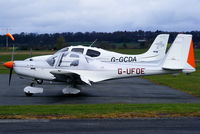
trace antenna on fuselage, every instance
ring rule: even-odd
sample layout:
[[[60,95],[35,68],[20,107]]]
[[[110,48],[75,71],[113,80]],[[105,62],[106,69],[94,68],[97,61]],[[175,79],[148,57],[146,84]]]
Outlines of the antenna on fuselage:
[[[94,45],[96,43],[97,39],[96,40],[88,47],[92,47],[92,45]]]
[[[30,48],[30,50],[29,55],[31,59],[32,56],[32,48]]]

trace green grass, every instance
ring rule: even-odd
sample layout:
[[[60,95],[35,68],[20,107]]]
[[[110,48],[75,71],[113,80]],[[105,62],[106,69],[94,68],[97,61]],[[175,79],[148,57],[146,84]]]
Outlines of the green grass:
[[[196,60],[200,60],[200,49],[195,49],[195,58]]]
[[[169,75],[162,75],[146,76],[142,78],[144,78],[149,80],[153,82],[158,84],[163,85],[180,90],[185,92],[194,96],[200,97],[200,83],[200,63],[197,63],[196,66],[197,71],[189,75],[183,74],[173,75],[167,74]]]
[[[200,85],[199,87],[200,79],[200,71],[198,70],[197,72],[193,73],[190,75],[181,74],[176,76],[170,75],[160,75],[148,76],[142,77],[149,80],[153,82],[158,84],[163,85],[180,90],[195,96],[200,97]]]
[[[13,118],[14,116],[21,115],[20,119],[21,118],[26,118],[22,116],[29,116],[27,117],[36,116],[40,116],[40,118],[45,118],[42,116],[54,116],[52,117],[61,116],[66,116],[69,118],[98,118],[102,117],[107,118],[113,118],[120,117],[124,118],[141,117],[155,117],[176,116],[200,116],[200,103],[194,103],[192,104],[78,104],[72,105],[74,104],[58,105],[37,105],[15,106],[0,106],[0,118],[9,118],[9,117]]]

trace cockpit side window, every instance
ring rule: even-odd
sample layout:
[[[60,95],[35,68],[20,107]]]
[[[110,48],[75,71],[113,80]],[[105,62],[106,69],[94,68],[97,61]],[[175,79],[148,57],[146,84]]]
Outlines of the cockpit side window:
[[[58,64],[58,66],[60,66],[64,57],[68,54],[64,53],[63,53]]]
[[[59,60],[57,64],[57,67],[73,67],[74,65],[74,67],[79,65],[79,55],[76,53],[69,53],[71,54],[67,53],[62,53]]]
[[[96,57],[100,56],[100,52],[99,51],[91,50],[93,49],[88,49],[86,55],[92,57]]]
[[[70,51],[75,52],[83,53],[84,49],[82,48],[74,48]]]
[[[71,62],[70,66],[78,66],[79,64],[79,60],[75,60]]]
[[[75,54],[71,54],[70,57],[73,58],[79,58],[79,55]]]

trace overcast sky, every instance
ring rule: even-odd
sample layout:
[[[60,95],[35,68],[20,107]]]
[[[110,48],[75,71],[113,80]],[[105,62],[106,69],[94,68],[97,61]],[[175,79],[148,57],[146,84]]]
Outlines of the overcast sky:
[[[4,29],[8,27],[11,28],[10,33],[31,32],[43,33],[66,32],[89,32],[93,31],[102,32],[125,31],[144,30],[149,30],[153,31],[157,30],[172,31],[183,31],[200,30],[200,0],[0,0],[0,35],[6,32]]]

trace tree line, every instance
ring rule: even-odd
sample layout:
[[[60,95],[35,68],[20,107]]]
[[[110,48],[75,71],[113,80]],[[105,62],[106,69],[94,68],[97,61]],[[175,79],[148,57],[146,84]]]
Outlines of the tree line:
[[[31,49],[29,48],[38,49],[58,49],[64,46],[72,45],[69,43],[77,42],[80,44],[86,42],[92,42],[97,39],[98,41],[106,46],[106,44],[119,43],[123,43],[123,46],[127,48],[126,43],[137,42],[142,40],[148,43],[149,42],[153,42],[153,41],[158,34],[163,34],[161,33],[170,34],[170,37],[169,42],[172,43],[177,35],[178,34],[180,34],[178,32],[174,32],[156,31],[155,32],[151,31],[144,31],[141,30],[137,31],[119,31],[110,33],[106,32],[84,32],[86,33],[81,32],[71,33],[73,32],[57,33],[50,34],[48,33],[44,34],[30,33],[25,33],[23,32],[19,34],[13,34],[15,41],[13,42],[9,39],[10,44],[11,42],[15,44],[15,46],[16,46],[22,49]],[[190,32],[184,32],[184,33],[193,35],[193,39],[195,46],[196,47],[200,48],[200,31],[192,31]],[[5,47],[6,38],[5,35],[0,35],[0,47]]]

